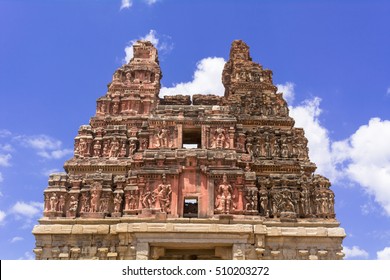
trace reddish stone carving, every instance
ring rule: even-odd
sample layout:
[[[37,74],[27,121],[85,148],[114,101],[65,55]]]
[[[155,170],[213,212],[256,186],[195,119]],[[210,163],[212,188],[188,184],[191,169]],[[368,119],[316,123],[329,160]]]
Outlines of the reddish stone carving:
[[[243,41],[234,41],[222,74],[225,96],[205,95],[197,94],[192,97],[182,95],[159,97],[161,73],[156,49],[148,41],[138,41],[134,46],[134,58],[114,72],[112,80],[105,95],[97,100],[96,113],[88,125],[81,126],[75,139],[75,156],[65,163],[66,174],[53,174],[45,191],[44,216],[49,217],[71,217],[92,218],[119,217],[123,215],[157,215],[161,218],[165,215],[178,218],[184,215],[184,199],[196,199],[199,204],[198,217],[212,217],[216,215],[256,215],[266,219],[292,220],[309,218],[334,219],[334,196],[327,178],[314,174],[315,166],[308,158],[307,140],[302,129],[294,127],[294,120],[290,117],[286,101],[273,84],[271,71],[252,61],[248,47]],[[215,209],[209,209],[210,202],[215,205]],[[215,191],[210,194],[209,187]]]

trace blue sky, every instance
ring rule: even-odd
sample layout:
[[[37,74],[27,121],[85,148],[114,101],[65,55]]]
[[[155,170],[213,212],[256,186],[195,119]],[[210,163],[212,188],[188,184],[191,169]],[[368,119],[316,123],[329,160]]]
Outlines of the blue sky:
[[[163,74],[161,94],[223,93],[221,82],[221,70],[228,57],[231,41],[242,38],[250,47],[253,60],[274,71],[274,81],[284,93],[297,126],[304,127],[309,140],[310,158],[318,165],[318,172],[331,179],[336,197],[336,214],[348,236],[343,240],[348,259],[365,259],[390,258],[390,1],[205,1],[141,0],[137,1],[105,0],[76,1],[72,0],[0,0],[0,259],[27,259],[33,257],[34,240],[31,229],[41,215],[44,189],[46,189],[49,172],[62,170],[63,163],[72,156],[73,140],[80,125],[88,123],[95,110],[96,99],[105,94],[113,73],[131,54],[128,47],[137,39],[147,38],[157,45]]]

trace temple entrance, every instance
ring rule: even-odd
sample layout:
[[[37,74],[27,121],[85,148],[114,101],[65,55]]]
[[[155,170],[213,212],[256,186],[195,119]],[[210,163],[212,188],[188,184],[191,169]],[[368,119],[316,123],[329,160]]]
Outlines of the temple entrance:
[[[166,246],[168,247],[151,246],[151,255],[152,259],[165,260],[224,260],[231,259],[232,246],[215,246],[210,245],[207,249],[203,244],[200,248],[199,244],[198,246],[184,246],[181,249],[180,246]]]

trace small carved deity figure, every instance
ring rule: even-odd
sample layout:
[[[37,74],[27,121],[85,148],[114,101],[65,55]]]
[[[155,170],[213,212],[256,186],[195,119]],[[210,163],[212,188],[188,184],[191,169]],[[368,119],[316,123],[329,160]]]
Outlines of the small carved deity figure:
[[[328,213],[331,214],[333,217],[334,213],[334,196],[333,192],[330,192],[328,195],[328,210],[329,208]]]
[[[112,110],[113,114],[118,114],[119,112],[119,106],[118,102],[114,102],[112,109],[113,108]]]
[[[255,211],[257,210],[258,202],[257,194],[257,190],[248,190],[245,197],[247,203],[246,204],[245,209],[248,211]]]
[[[157,135],[158,142],[158,146],[161,148],[165,148],[169,147],[169,145],[168,130],[164,127],[158,131]]]
[[[95,189],[96,190],[92,190],[91,196],[90,207],[90,212],[97,212],[98,210],[98,203],[100,196],[97,190]]]
[[[76,199],[73,195],[70,197],[69,206],[69,212],[72,216],[73,215],[76,213],[78,205],[78,200],[76,200]]]
[[[50,198],[50,211],[55,211],[57,210],[58,198],[56,193],[53,193],[51,197]]]
[[[125,203],[124,208],[125,212],[127,210],[129,210],[130,204],[131,194],[132,193],[129,192],[125,193]]]
[[[126,155],[126,151],[127,153],[126,148],[126,144],[127,143],[123,142],[120,149],[119,153],[119,157],[125,157]]]
[[[65,205],[65,197],[64,195],[60,195],[59,201],[58,204],[58,210],[59,212],[63,212]]]
[[[295,212],[295,208],[293,203],[292,200],[292,196],[290,191],[286,190],[285,190],[281,192],[281,198],[280,209],[283,211],[291,212]]]
[[[148,147],[148,140],[144,138],[140,140],[142,141],[141,142],[140,145],[142,150],[146,150]]]
[[[82,192],[81,203],[81,207],[80,212],[89,212],[89,203],[88,205],[89,197],[88,195],[85,191],[83,194]]]
[[[280,149],[279,144],[277,140],[275,140],[273,147],[273,154],[272,152],[273,157],[280,157]]]
[[[120,212],[121,204],[122,204],[122,200],[123,200],[121,195],[118,192],[114,198],[114,212],[116,213]]]
[[[149,185],[147,185],[145,191],[142,196],[141,199],[141,201],[143,208],[147,208],[150,209],[155,201],[155,198],[153,194],[150,189]]]
[[[216,204],[217,209],[221,211],[222,213],[229,214],[232,207],[232,194],[233,190],[232,186],[228,183],[226,173],[224,173],[223,176],[223,181],[218,187],[218,200]]]
[[[131,140],[129,146],[129,157],[133,155],[135,152],[137,148],[136,142],[135,140]]]
[[[120,148],[119,143],[117,139],[114,139],[111,143],[109,154],[110,159],[111,158],[114,158],[118,156],[118,153]]]
[[[103,156],[105,157],[109,157],[110,151],[109,142],[107,139],[104,143],[103,150]]]
[[[228,136],[226,134],[225,130],[222,128],[217,128],[215,131],[214,136],[212,140],[212,146],[210,147],[219,149],[228,148],[230,147]]]
[[[132,191],[130,194],[129,201],[129,208],[130,210],[134,210],[138,208],[137,201],[138,203],[138,197],[136,193]]]
[[[157,189],[155,190],[160,209],[161,212],[168,213],[171,200],[171,192],[172,194],[171,186],[170,184],[166,182],[166,178],[165,174],[163,174],[162,179],[162,183],[158,185]]]
[[[267,192],[263,186],[260,191],[260,199],[261,215],[268,217],[269,216],[268,201],[268,196]]]
[[[105,194],[104,196],[100,198],[99,212],[106,213],[108,212],[109,201],[110,199],[109,195]]]
[[[94,157],[99,157],[101,154],[101,142],[98,140],[97,140],[94,145],[93,147],[94,153]]]
[[[78,150],[79,155],[82,156],[82,157],[87,155],[88,153],[88,145],[85,139],[81,138],[79,143]]]
[[[245,137],[242,135],[241,134],[238,138],[237,143],[237,150],[244,152],[245,152]]]
[[[130,72],[127,72],[126,75],[126,81],[129,83],[131,80],[131,76]]]

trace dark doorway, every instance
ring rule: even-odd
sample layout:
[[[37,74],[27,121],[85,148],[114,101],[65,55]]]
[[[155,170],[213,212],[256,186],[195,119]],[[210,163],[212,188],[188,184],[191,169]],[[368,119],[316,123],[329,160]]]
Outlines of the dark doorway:
[[[192,148],[201,148],[201,128],[184,128],[183,131],[183,148],[191,149]]]
[[[190,218],[197,218],[198,216],[198,199],[196,198],[185,198],[184,201],[183,217]]]

